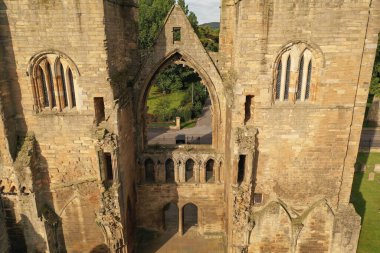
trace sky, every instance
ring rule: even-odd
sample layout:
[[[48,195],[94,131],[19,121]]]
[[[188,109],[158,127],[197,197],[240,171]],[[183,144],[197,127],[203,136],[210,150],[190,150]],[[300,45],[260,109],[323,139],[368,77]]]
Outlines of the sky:
[[[185,1],[189,6],[190,11],[192,11],[197,15],[199,24],[201,24],[211,22],[219,22],[220,20],[220,0],[187,0]]]

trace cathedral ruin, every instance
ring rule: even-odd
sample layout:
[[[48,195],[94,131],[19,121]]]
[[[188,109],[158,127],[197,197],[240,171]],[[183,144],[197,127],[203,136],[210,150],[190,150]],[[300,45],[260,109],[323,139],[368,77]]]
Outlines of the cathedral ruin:
[[[133,0],[0,0],[0,252],[102,253],[165,252],[189,252],[192,246],[202,253],[252,253],[256,252],[293,253],[356,253],[361,224],[360,217],[349,202],[358,147],[380,27],[380,0],[221,0],[221,27],[219,52],[206,51],[180,7],[175,4],[168,14],[152,49],[141,59],[138,46],[138,2]],[[200,77],[210,96],[212,114],[210,144],[148,145],[146,116],[148,91],[157,73],[170,64],[179,64],[193,69]]]

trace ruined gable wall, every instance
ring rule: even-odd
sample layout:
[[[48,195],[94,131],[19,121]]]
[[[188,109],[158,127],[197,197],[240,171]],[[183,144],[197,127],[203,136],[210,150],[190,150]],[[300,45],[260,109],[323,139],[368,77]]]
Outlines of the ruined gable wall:
[[[204,150],[198,145],[190,147],[178,147],[178,149],[168,151],[158,146],[156,152],[162,154],[168,152],[168,157],[163,156],[158,159],[161,165],[157,165],[157,173],[164,173],[166,160],[177,152],[181,153],[181,161],[183,166],[190,157],[197,163],[194,170],[199,172],[198,157],[203,155],[206,163],[208,157],[214,157],[216,153],[223,153],[225,148],[226,100],[225,92],[219,72],[211,58],[202,45],[182,10],[180,6],[174,6],[166,20],[165,24],[157,38],[154,47],[143,63],[135,88],[135,102],[138,109],[136,114],[137,118],[137,134],[141,134],[138,138],[138,154],[140,161],[141,173],[144,169],[144,162],[147,157],[153,158],[146,146],[139,144],[144,141],[143,131],[144,125],[144,103],[150,87],[150,82],[156,73],[166,67],[166,63],[186,64],[199,74],[209,91],[213,105],[213,145]],[[156,178],[156,182],[152,184],[141,182],[137,188],[138,199],[137,204],[137,226],[161,231],[163,227],[162,221],[163,209],[170,201],[180,208],[189,203],[197,204],[199,211],[200,233],[223,233],[225,226],[225,212],[224,208],[225,194],[224,184],[218,183],[206,183],[201,180],[197,182],[185,182],[181,180],[174,185],[165,183],[165,179]],[[181,28],[181,41],[173,41],[173,28]],[[221,169],[221,178],[224,178],[224,165]],[[184,173],[184,165],[177,174]],[[188,153],[187,157],[180,152]]]

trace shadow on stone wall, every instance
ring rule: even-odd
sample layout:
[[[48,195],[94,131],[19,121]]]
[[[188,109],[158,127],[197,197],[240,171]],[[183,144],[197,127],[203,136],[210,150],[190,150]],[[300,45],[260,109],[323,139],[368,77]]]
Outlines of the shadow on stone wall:
[[[185,232],[184,224],[180,224],[179,219],[184,220],[182,211],[182,217],[180,217],[181,212],[180,211],[181,206],[179,205],[178,200],[179,200],[177,186],[174,184],[170,191],[172,191],[166,203],[164,201],[160,201],[154,204],[157,208],[152,215],[146,215],[152,217],[145,217],[155,226],[153,227],[139,226],[136,237],[137,241],[137,252],[146,253],[153,253],[157,252],[171,239],[176,236],[181,236],[179,234],[181,230],[186,234],[188,227]],[[148,189],[151,186],[146,186],[142,188]],[[182,225],[182,229],[178,227]],[[142,201],[148,201],[146,200],[139,200]],[[161,206],[160,203],[164,203]]]
[[[14,207],[14,203],[8,198],[2,195],[0,201],[0,207],[1,211],[5,214],[5,223],[9,241],[10,252],[27,252],[27,250],[25,238],[23,230],[23,227],[21,222],[17,222],[17,220]]]
[[[46,159],[42,156],[40,147],[37,140],[35,146],[36,153],[37,155],[35,164],[32,166],[33,188],[35,193],[38,216],[44,219],[45,228],[50,252],[53,253],[67,253],[61,220],[54,208],[53,195],[50,186],[50,177],[48,169],[49,167]]]
[[[109,253],[110,251],[109,247],[106,245],[104,244],[100,244],[102,245],[99,245],[94,248],[89,252],[91,253]]]
[[[21,215],[21,220],[19,223],[23,228],[29,230],[27,231],[28,235],[29,242],[32,237],[34,249],[35,250],[34,253],[43,253],[47,251],[47,245],[44,238],[39,235],[35,230],[28,217],[24,215]]]
[[[32,247],[35,253],[43,253],[47,251],[47,247],[46,243],[44,239],[41,235],[37,233],[30,221],[29,218],[22,214],[21,213],[21,218],[17,223],[17,219],[15,211],[14,202],[15,201],[5,196],[1,196],[0,205],[0,211],[4,214],[6,229],[8,235],[9,243],[9,252],[27,252],[27,242],[34,242]],[[27,233],[28,238],[24,237]],[[18,196],[11,196],[16,198]]]
[[[13,46],[9,23],[7,15],[7,7],[3,0],[0,0],[0,72],[1,76],[0,82],[2,82],[0,86],[0,107],[4,122],[7,140],[8,140],[10,154],[14,160],[17,157],[18,147],[20,147],[19,141],[28,132],[23,112],[23,108],[21,102],[21,92],[20,85],[18,81],[17,69],[13,47]]]

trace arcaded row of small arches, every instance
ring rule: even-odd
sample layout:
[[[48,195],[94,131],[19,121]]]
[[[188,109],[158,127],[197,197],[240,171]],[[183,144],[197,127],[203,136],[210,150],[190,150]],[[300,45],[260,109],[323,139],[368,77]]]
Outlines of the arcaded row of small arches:
[[[144,160],[142,174],[142,178],[144,183],[182,183],[186,182],[191,183],[219,183],[221,179],[220,175],[222,165],[222,161],[217,161],[213,158],[209,158],[203,161],[196,163],[193,158],[188,158],[187,160],[175,162],[172,158],[168,158],[163,165],[160,161],[155,163],[152,159],[148,157]]]
[[[0,194],[9,194],[11,195],[20,193],[21,194],[28,194],[31,192],[24,186],[20,186],[18,189],[15,185],[11,184],[4,184],[3,186],[3,180],[0,180]]]
[[[274,100],[278,102],[303,102],[311,100],[315,91],[315,83],[316,79],[315,77],[317,70],[315,58],[311,49],[310,46],[304,43],[299,43],[286,47],[278,57],[276,63],[274,83]]]
[[[75,66],[69,58],[62,55],[62,54],[48,53],[44,54],[39,54],[36,58],[35,56],[30,64],[33,90],[35,97],[35,104],[40,112],[47,109],[61,111],[75,108],[77,104],[76,97],[76,86],[75,82],[76,76],[75,77],[76,71],[74,70]]]

